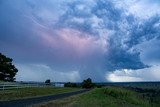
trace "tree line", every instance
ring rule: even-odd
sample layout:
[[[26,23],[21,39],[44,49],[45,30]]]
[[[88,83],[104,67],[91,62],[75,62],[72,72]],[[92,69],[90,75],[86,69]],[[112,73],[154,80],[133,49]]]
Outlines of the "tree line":
[[[64,87],[80,87],[88,89],[96,87],[99,88],[100,88],[104,85],[98,85],[100,84],[93,83],[91,78],[89,78],[85,80],[84,79],[82,83],[73,83],[69,82],[64,84]]]

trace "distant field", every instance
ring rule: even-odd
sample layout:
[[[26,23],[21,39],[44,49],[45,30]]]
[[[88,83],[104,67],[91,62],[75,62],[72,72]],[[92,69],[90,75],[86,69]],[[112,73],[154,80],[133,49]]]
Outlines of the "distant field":
[[[73,107],[160,107],[160,96],[157,95],[158,89],[156,91],[148,89],[139,91],[134,88],[132,89],[131,87],[129,88],[117,86],[111,86],[113,87],[99,88],[93,89],[93,90],[84,94],[74,96],[60,100],[58,100],[42,104],[32,106],[35,107]],[[139,87],[138,89],[140,89]]]
[[[79,88],[60,88],[56,87],[58,88],[54,87],[30,87],[26,88],[16,89],[6,90],[3,91],[2,89],[0,92],[0,98],[1,102],[3,100],[10,100],[19,99],[33,97],[41,96],[50,95],[58,94],[63,93],[75,91],[80,90]]]

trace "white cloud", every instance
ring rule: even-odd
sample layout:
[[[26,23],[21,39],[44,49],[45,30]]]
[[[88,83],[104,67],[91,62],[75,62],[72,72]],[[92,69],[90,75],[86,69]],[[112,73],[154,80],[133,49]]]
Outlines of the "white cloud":
[[[18,72],[16,76],[16,80],[19,81],[45,81],[47,79],[51,79],[52,81],[53,77],[53,72],[50,71],[52,71],[47,65],[39,64],[16,64],[19,71]]]
[[[131,70],[127,69],[117,70],[111,73],[107,73],[106,76],[106,80],[114,82],[127,82],[142,81],[159,81],[160,79],[160,65],[156,65],[158,66],[154,66],[147,68],[135,70]]]
[[[19,71],[18,72],[16,76],[16,80],[19,81],[40,81],[42,82],[46,80],[47,79],[51,79],[51,81],[56,82],[69,82],[67,81],[74,82],[79,82],[80,80],[81,79],[78,71],[61,72],[56,71],[51,68],[48,66],[44,64],[16,64]]]
[[[138,2],[138,3],[133,5],[133,6],[130,7],[129,12],[131,12],[131,13],[136,15],[141,18],[144,18],[145,19],[150,17],[156,14],[160,13],[159,6],[160,5],[154,4],[151,5],[150,3]]]
[[[159,0],[122,0],[124,1],[119,1],[114,3],[120,8],[124,8],[125,11],[126,9],[126,14],[132,14],[143,20],[143,19],[147,19],[154,15],[159,14],[160,14],[160,2],[157,1]]]
[[[111,73],[107,74],[106,73],[106,78],[108,81],[117,82],[126,82],[137,81],[141,81],[144,79],[137,77],[137,73],[139,73],[134,71],[134,72],[131,70],[123,69],[121,70],[117,70]]]

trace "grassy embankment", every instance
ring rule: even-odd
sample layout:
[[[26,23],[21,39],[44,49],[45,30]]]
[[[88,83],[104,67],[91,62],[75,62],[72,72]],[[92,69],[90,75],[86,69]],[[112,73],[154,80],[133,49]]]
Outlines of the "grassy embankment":
[[[42,96],[51,95],[63,93],[75,91],[80,90],[80,88],[64,88],[48,87],[29,87],[27,88],[16,89],[6,90],[3,91],[2,89],[0,92],[0,98],[1,102],[3,100],[10,100],[19,99],[33,97]]]
[[[58,100],[42,104],[32,106],[35,107],[40,107],[38,106],[45,107],[151,107],[151,105],[148,99],[144,98],[141,96],[136,92],[125,88],[119,87],[109,87],[107,88],[98,88],[94,89],[91,91],[84,94],[74,96],[67,98],[61,99],[63,100]]]

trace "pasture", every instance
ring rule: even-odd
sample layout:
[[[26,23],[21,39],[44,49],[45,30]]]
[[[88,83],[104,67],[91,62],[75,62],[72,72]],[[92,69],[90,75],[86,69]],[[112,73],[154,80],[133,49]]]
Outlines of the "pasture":
[[[70,92],[80,90],[79,88],[65,88],[57,87],[49,86],[46,86],[42,87],[30,87],[18,88],[14,88],[6,90],[1,90],[0,93],[0,99],[1,101],[8,100],[22,99],[26,98],[37,97],[42,96],[53,95],[57,94]]]
[[[76,95],[71,97],[58,100],[54,101],[47,102],[42,104],[34,105],[32,106],[35,107],[121,107],[160,107],[160,88],[158,83],[149,83],[149,85],[145,83],[143,83],[136,85],[135,84],[137,83],[134,83],[134,85],[116,85],[106,86],[102,88],[96,88],[91,91],[80,95]]]

